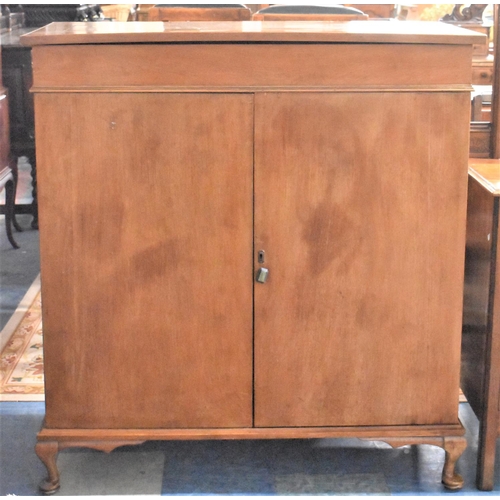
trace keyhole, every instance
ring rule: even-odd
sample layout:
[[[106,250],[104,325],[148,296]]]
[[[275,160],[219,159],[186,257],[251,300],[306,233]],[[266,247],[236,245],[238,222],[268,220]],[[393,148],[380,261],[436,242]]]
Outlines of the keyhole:
[[[262,263],[261,264],[265,262],[265,252],[262,250],[261,249],[258,253],[258,263]]]

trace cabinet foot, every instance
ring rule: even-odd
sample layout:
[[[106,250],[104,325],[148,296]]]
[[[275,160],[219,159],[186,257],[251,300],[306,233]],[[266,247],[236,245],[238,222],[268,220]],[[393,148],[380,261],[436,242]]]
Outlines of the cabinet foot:
[[[467,447],[467,442],[465,437],[457,436],[451,437],[437,437],[397,438],[374,438],[371,440],[383,441],[395,448],[408,445],[426,444],[440,447],[445,450],[445,461],[442,473],[442,482],[445,487],[450,490],[458,490],[462,488],[464,483],[462,476],[455,472],[455,466],[457,461]]]
[[[43,494],[48,495],[53,494],[59,490],[60,486],[60,475],[56,463],[58,452],[68,448],[90,448],[109,453],[118,447],[126,445],[141,445],[145,440],[130,439],[120,440],[94,440],[82,439],[73,441],[66,440],[60,441],[39,441],[35,447],[35,452],[47,469],[48,475],[39,485],[39,489]]]
[[[462,488],[464,483],[462,476],[455,472],[455,467],[456,463],[466,448],[467,444],[466,439],[463,437],[445,438],[443,440],[443,447],[446,453],[442,476],[442,482],[448,490],[458,490]]]
[[[40,483],[39,486],[40,491],[47,495],[55,493],[60,487],[60,477],[56,462],[59,449],[58,443],[53,441],[46,442],[38,442],[35,447],[35,452],[47,469],[48,474],[47,478]]]

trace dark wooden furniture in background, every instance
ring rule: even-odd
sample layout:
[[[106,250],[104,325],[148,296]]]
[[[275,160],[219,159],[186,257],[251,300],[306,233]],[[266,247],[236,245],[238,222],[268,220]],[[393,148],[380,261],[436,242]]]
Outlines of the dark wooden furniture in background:
[[[252,19],[256,21],[312,21],[316,20],[323,21],[339,21],[362,20],[368,19],[368,16],[361,11],[352,7],[338,6],[297,5],[273,5],[264,8],[253,14]]]
[[[441,21],[474,30],[487,35],[483,42],[475,45],[473,54],[472,73],[472,84],[477,86],[472,105],[470,139],[470,157],[475,158],[490,158],[492,149],[491,96],[490,87],[493,83],[494,63],[494,57],[490,50],[489,37],[495,23],[483,18],[484,12],[488,4],[471,4],[467,6],[458,3],[451,12],[443,17]]]
[[[342,4],[360,10],[370,18],[390,19],[396,17],[397,11],[396,4]]]
[[[28,204],[16,204],[15,213],[28,213],[33,215],[32,227],[38,228],[38,210],[36,180],[36,166],[33,97],[30,92],[32,81],[31,48],[20,45],[19,38],[22,34],[30,32],[34,28],[19,28],[0,35],[0,42],[2,49],[3,86],[8,90],[10,114],[10,130],[11,152],[16,162],[19,157],[27,157],[31,168],[33,201]]]
[[[106,20],[99,4],[24,4],[19,6],[24,15],[25,27],[41,27],[53,22],[75,21],[80,22],[94,22]],[[10,10],[16,10],[15,6],[10,6]]]
[[[46,415],[36,448],[50,475],[41,488],[50,492],[58,488],[57,452],[75,445],[106,450],[151,439],[224,439],[354,437],[386,441],[393,446],[428,443],[447,450],[442,479],[448,488],[459,489],[463,482],[453,469],[467,443],[458,416],[459,373],[472,44],[480,35],[440,23],[414,23],[402,32],[394,22],[357,22],[355,33],[350,23],[259,23],[249,32],[247,23],[164,23],[162,31],[144,24],[51,25],[24,37],[23,42],[33,46],[40,217],[46,399]],[[269,272],[267,282],[261,283],[264,266]]]
[[[20,214],[24,213],[33,214],[32,228],[38,228],[37,177],[35,147],[34,114],[33,97],[30,92],[32,84],[32,71],[31,48],[20,45],[19,37],[37,28],[54,21],[103,21],[104,17],[98,4],[33,4],[29,5],[3,4],[1,20],[6,23],[8,29],[0,33],[0,42],[2,46],[3,86],[8,90],[9,98],[11,142],[11,153],[15,160],[20,157],[27,157],[31,168],[33,202],[26,204],[15,204],[15,212]],[[0,211],[5,210],[0,206]]]
[[[498,28],[500,19],[500,8],[495,6],[494,68],[491,108],[491,127],[489,131],[489,147],[485,159],[470,158],[469,163],[469,187],[467,215],[467,236],[462,353],[462,365],[461,386],[466,397],[479,420],[479,432],[477,474],[477,487],[482,490],[491,490],[494,485],[494,475],[497,439],[500,435],[499,397],[500,393],[500,253],[499,241],[500,163],[500,33]]]
[[[242,4],[178,4],[158,4],[148,10],[148,21],[162,21],[166,22],[179,21],[243,21],[251,19],[252,14],[249,8]]]
[[[500,353],[500,234],[499,230],[500,212],[499,208],[500,196],[500,161],[496,159],[471,159],[469,163],[469,181],[467,219],[467,235],[462,353],[461,387],[480,423],[478,450],[477,485],[480,490],[489,490],[493,489],[496,442],[499,434]]]
[[[14,248],[19,248],[12,235],[12,224],[18,231],[22,230],[16,221],[14,207],[17,182],[17,163],[11,158],[10,149],[9,118],[8,96],[1,84],[2,67],[0,61],[0,190],[5,189],[5,210],[4,208],[7,237],[9,241]],[[1,56],[1,44],[0,46],[0,58]]]

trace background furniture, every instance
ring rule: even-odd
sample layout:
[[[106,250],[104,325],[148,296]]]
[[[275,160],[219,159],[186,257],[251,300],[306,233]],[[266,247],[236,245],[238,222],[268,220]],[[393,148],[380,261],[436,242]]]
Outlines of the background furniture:
[[[495,57],[491,117],[490,146],[485,159],[470,158],[469,163],[469,188],[467,212],[467,243],[465,267],[465,280],[461,387],[480,423],[478,448],[477,477],[477,487],[482,490],[492,490],[496,455],[496,443],[500,433],[499,401],[500,385],[500,331],[499,316],[500,312],[499,295],[499,236],[500,149],[500,34],[498,29],[500,17],[499,9],[496,5],[495,16],[495,39],[494,43]]]
[[[2,64],[3,72],[2,77],[3,85],[7,89],[9,97],[10,135],[11,152],[17,165],[17,158],[24,156],[27,157],[31,168],[33,201],[28,204],[18,204],[15,208],[16,213],[28,213],[33,215],[32,228],[38,228],[38,213],[36,171],[35,139],[34,128],[34,110],[33,97],[30,92],[32,81],[31,48],[20,45],[19,38],[22,34],[30,32],[34,28],[18,28],[12,31],[0,35],[0,43],[2,47]]]
[[[81,25],[52,25],[24,37],[23,42],[34,47],[34,77],[40,193],[41,249],[46,397],[46,421],[38,437],[37,452],[50,474],[42,489],[51,492],[58,488],[57,452],[71,446],[87,446],[105,450],[150,439],[202,439],[356,437],[386,441],[393,446],[428,443],[446,449],[443,483],[454,490],[463,484],[453,469],[466,444],[458,413],[461,319],[472,45],[480,35],[443,24],[410,25],[403,35],[394,23],[375,20],[353,34],[346,23],[303,23],[295,29],[284,23],[263,23],[250,31],[209,23],[180,31],[166,23],[158,33],[126,23],[100,23],[84,30]]]
[[[310,20],[337,21],[364,20],[369,17],[361,11],[352,7],[338,6],[297,5],[272,5],[264,8],[253,14],[252,19],[258,21],[275,21]]]
[[[461,387],[480,423],[478,451],[477,485],[481,490],[491,490],[493,485],[496,445],[496,440],[499,435],[500,349],[500,294],[499,237],[500,161],[496,159],[471,159],[469,163],[469,180],[467,218],[467,242],[465,276],[464,309],[464,326],[463,330]]]
[[[348,7],[352,7],[361,11],[365,14],[370,18],[385,19],[396,18],[398,10],[396,4],[343,4]]]
[[[16,221],[14,208],[17,179],[17,165],[12,159],[10,152],[9,120],[8,107],[8,100],[6,91],[1,85],[2,66],[0,62],[0,191],[5,188],[5,220],[7,236],[9,241],[14,248],[19,248],[12,235],[12,223],[18,232],[22,230]],[[1,56],[1,44],[0,46],[0,58]]]
[[[53,22],[75,21],[82,22],[90,22],[103,21],[105,18],[100,6],[97,4],[22,4],[21,9],[24,14],[25,22],[25,27],[40,27]]]
[[[11,152],[15,162],[19,157],[27,157],[28,161],[31,166],[32,192],[33,201],[29,204],[16,204],[15,213],[28,213],[33,215],[32,228],[38,228],[38,212],[35,143],[33,95],[29,92],[32,85],[32,70],[31,49],[20,44],[19,39],[22,35],[53,21],[101,21],[105,19],[98,4],[34,4],[26,5],[10,4],[3,6],[1,19],[8,28],[0,33],[0,43],[2,47],[3,85],[9,92],[10,132]]]
[[[16,249],[20,248],[14,239],[12,233],[12,225],[14,224],[17,230],[22,230],[17,224],[15,217],[14,207],[15,199],[15,188],[16,184],[12,169],[12,165],[8,166],[0,167],[0,191],[5,190],[5,223],[7,236],[9,243]]]
[[[167,4],[163,5],[156,5],[148,10],[148,21],[162,21],[166,22],[171,21],[242,21],[251,19],[251,11],[243,4]]]

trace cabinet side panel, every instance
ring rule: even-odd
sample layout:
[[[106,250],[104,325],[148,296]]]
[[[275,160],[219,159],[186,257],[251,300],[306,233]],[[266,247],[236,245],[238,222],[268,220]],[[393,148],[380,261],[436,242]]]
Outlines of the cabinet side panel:
[[[249,95],[169,94],[53,94],[36,96],[37,136],[39,179],[43,309],[46,384],[47,428],[238,427],[252,425],[252,228],[253,97]]]
[[[484,381],[487,359],[487,347],[490,324],[488,318],[488,309],[490,297],[490,285],[492,265],[492,244],[494,240],[494,196],[485,189],[474,179],[469,176],[469,182],[467,212],[467,235],[465,269],[464,303],[462,349],[461,386],[467,399],[478,416],[482,415],[484,404]]]
[[[259,95],[256,101],[255,229],[257,249],[265,249],[269,281],[255,287],[255,422],[257,426],[390,425],[452,423],[457,421],[465,232],[469,94],[387,93],[334,95]]]

